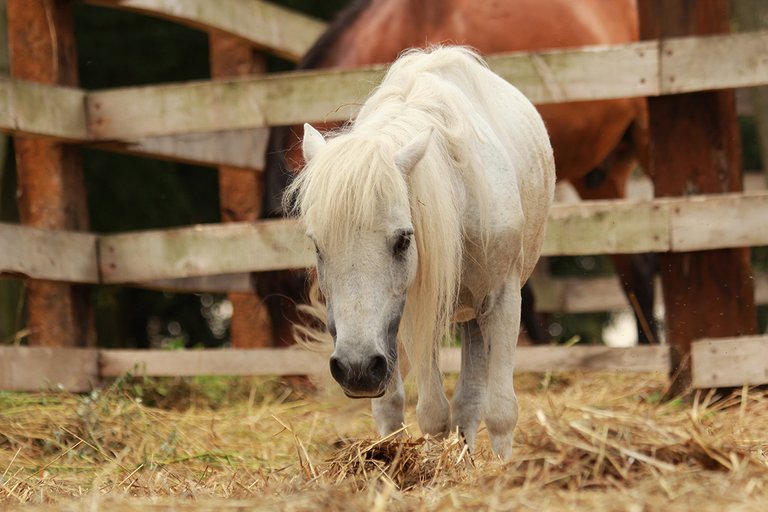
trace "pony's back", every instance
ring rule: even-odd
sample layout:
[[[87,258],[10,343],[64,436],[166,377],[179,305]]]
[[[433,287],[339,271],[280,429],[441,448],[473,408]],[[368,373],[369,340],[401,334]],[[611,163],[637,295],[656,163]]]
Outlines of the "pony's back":
[[[492,175],[486,159],[489,146],[500,150],[503,160],[497,167],[503,171],[513,173],[517,182],[521,211],[525,213],[524,238],[526,242],[524,280],[528,278],[538,258],[549,205],[553,199],[555,180],[553,154],[545,126],[534,106],[519,90],[491,71],[479,55],[465,47],[439,47],[406,51],[390,68],[381,85],[363,107],[356,123],[364,125],[369,117],[392,120],[392,116],[381,116],[382,109],[422,108],[430,113],[434,122],[443,130],[449,151],[459,164],[466,185],[475,198],[483,223],[487,215],[484,209],[490,204],[501,204],[512,198],[494,197],[493,183],[506,178]],[[483,226],[482,238],[489,236]]]

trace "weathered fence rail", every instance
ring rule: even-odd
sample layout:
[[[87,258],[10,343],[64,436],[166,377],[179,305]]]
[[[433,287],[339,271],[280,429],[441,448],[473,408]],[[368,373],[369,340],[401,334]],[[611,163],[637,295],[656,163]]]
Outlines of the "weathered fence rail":
[[[361,69],[289,73],[263,78],[104,90],[89,93],[86,103],[94,139],[133,139],[141,137],[226,129],[292,124],[307,121],[348,120],[383,76],[384,66]],[[487,58],[491,68],[512,83],[537,104],[671,94],[716,89],[754,86],[768,82],[768,64],[764,57],[768,49],[768,31],[741,34],[651,41],[618,46],[591,47],[582,49],[499,55]],[[165,114],[155,122],[147,123],[161,112]]]
[[[267,51],[294,61],[299,60],[326,28],[325,23],[282,7],[258,0],[217,0],[213,3],[209,0],[86,0],[90,3],[103,6],[128,10],[170,20],[203,30],[213,30],[227,33],[243,39]]]
[[[321,354],[300,349],[221,350],[217,349],[176,351],[154,350],[65,349],[30,347],[0,347],[0,389],[27,391],[46,389],[61,389],[78,392],[87,391],[98,385],[102,378],[118,377],[130,372],[136,375],[157,376],[190,376],[213,375],[242,376],[277,375],[317,375],[327,372],[327,357]],[[541,347],[520,347],[516,355],[516,372],[584,371],[667,372],[669,368],[668,348],[663,346],[648,347],[614,348],[602,346],[545,346]],[[441,370],[450,373],[458,373],[460,365],[460,350],[452,348],[441,350]]]
[[[88,142],[122,142],[126,151],[138,145],[144,154],[152,154],[152,145],[139,142],[148,138],[183,134],[231,131],[311,121],[347,120],[354,115],[358,106],[383,76],[384,66],[359,69],[285,73],[256,78],[208,81],[83,92],[77,89],[40,85],[14,80],[3,80],[0,93],[8,96],[11,107],[0,111],[0,130]],[[488,61],[492,69],[517,86],[536,103],[545,103],[662,95],[714,89],[755,86],[768,82],[768,30],[734,35],[673,39],[621,45],[491,56]],[[40,100],[51,106],[52,114],[41,117]],[[175,155],[179,158],[196,159],[192,156]]]
[[[61,281],[111,284],[163,280],[234,273],[304,268],[314,265],[314,252],[298,224],[292,220],[275,220],[256,223],[209,224],[184,228],[105,235],[40,230],[16,225],[0,224],[0,239],[15,250],[0,252],[0,272]],[[657,199],[650,201],[601,201],[554,205],[551,213],[543,253],[548,256],[656,252],[684,252],[724,248],[768,245],[768,230],[764,227],[768,214],[768,192]]]
[[[32,391],[53,389],[80,392],[90,391],[105,378],[119,377],[129,373],[139,376],[188,376],[218,375],[233,376],[288,375],[320,375],[327,372],[327,356],[301,349],[217,350],[154,351],[136,350],[81,349],[0,346],[0,390]],[[626,348],[613,348],[602,346],[523,346],[516,350],[516,372],[564,372],[573,371],[666,373],[670,370],[669,346],[646,346]],[[763,356],[768,349],[768,336],[702,340],[693,345],[693,382],[695,388],[753,385],[768,382],[768,359]],[[460,349],[446,348],[440,352],[440,367],[446,373],[457,373],[460,369]]]

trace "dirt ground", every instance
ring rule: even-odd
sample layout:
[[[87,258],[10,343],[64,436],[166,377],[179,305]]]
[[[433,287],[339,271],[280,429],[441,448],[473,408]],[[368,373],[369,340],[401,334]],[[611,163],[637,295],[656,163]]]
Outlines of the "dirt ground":
[[[335,391],[301,392],[301,381],[290,386],[278,380],[217,378],[176,380],[122,379],[91,395],[0,393],[0,510],[82,511],[177,510],[466,510],[735,511],[768,510],[768,392],[742,389],[724,398],[700,393],[687,400],[661,401],[667,379],[657,375],[586,374],[526,375],[516,377],[521,409],[513,460],[502,463],[489,454],[486,432],[481,432],[478,451],[470,456],[459,439],[431,440],[418,437],[413,400],[409,401],[407,421],[414,423],[398,439],[376,439],[367,402],[348,400]]]

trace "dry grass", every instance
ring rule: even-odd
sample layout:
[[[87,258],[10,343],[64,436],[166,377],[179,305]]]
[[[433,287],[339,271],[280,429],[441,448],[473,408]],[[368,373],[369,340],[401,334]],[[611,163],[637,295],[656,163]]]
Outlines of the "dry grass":
[[[203,385],[118,382],[107,390],[88,396],[53,394],[0,394],[0,508],[15,510],[228,510],[252,508],[282,510],[447,510],[453,509],[632,510],[757,510],[768,504],[768,392],[743,390],[721,400],[700,394],[691,401],[659,402],[665,383],[659,376],[571,375],[550,378],[526,374],[516,379],[522,408],[513,460],[503,463],[490,456],[484,432],[477,452],[471,456],[455,436],[440,440],[417,438],[415,426],[387,439],[376,439],[366,404],[327,393],[305,396],[272,380],[211,380]],[[410,403],[407,418],[415,421]]]

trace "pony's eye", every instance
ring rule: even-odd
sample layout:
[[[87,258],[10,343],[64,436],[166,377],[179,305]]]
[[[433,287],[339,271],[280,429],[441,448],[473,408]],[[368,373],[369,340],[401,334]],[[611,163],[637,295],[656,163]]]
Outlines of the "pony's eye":
[[[393,256],[398,257],[403,256],[410,246],[411,242],[412,233],[405,232],[400,234],[395,242],[393,246]]]
[[[320,261],[322,261],[322,256],[320,251],[316,244],[314,246],[317,260]]]

